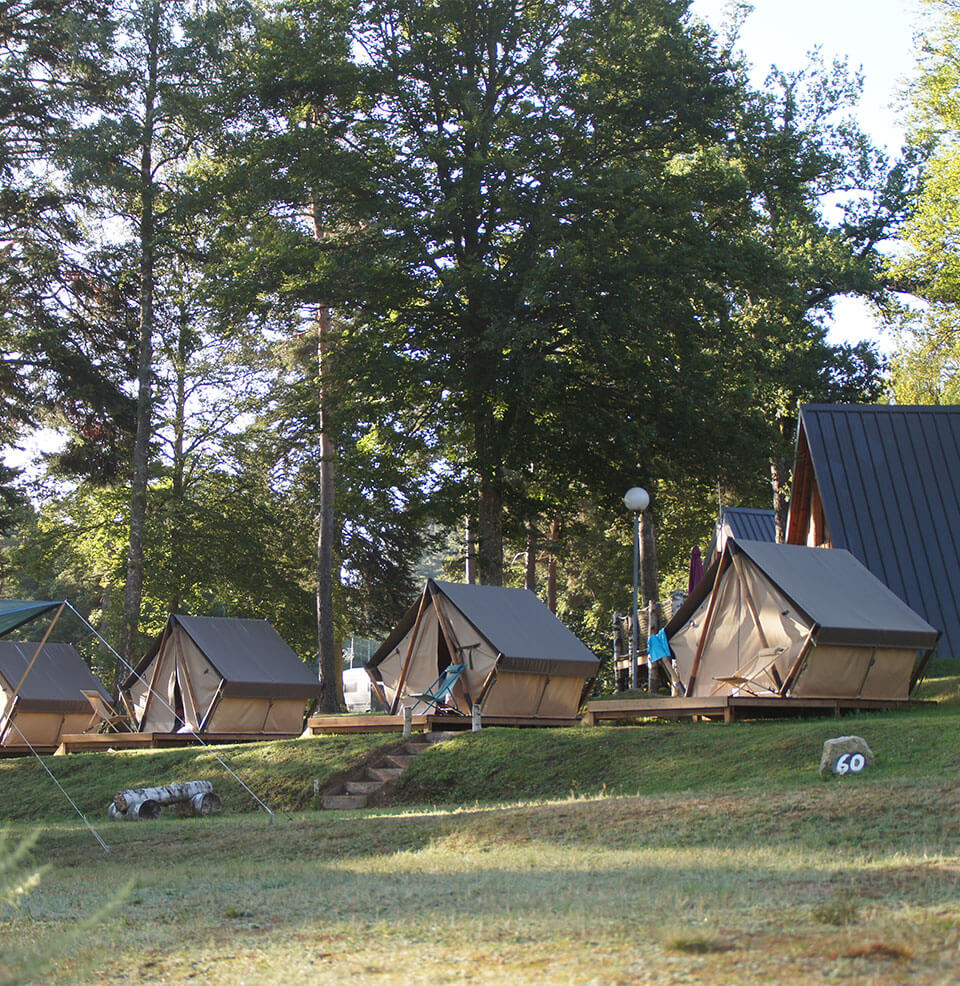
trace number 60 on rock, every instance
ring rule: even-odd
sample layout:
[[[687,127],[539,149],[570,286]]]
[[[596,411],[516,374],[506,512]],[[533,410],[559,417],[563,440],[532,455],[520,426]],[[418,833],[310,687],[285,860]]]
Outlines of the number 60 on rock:
[[[863,754],[857,752],[843,754],[837,760],[834,766],[835,773],[842,775],[850,773],[858,773],[862,771],[866,764],[866,760]]]

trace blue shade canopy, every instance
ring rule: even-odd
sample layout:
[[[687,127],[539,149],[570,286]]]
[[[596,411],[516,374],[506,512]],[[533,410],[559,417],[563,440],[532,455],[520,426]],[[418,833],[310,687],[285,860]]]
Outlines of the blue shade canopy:
[[[60,601],[34,601],[12,600],[0,600],[0,637],[4,636],[20,626],[27,623],[46,612],[54,610],[64,604]]]

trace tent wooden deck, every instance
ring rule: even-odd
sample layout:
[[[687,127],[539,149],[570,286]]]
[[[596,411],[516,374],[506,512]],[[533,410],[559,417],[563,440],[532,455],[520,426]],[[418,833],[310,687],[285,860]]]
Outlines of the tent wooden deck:
[[[908,700],[786,698],[721,695],[717,696],[594,700],[587,703],[584,721],[591,725],[607,722],[635,720],[651,718],[662,719],[720,720],[730,722],[747,719],[817,716],[839,716],[845,713],[860,711],[887,711],[921,707],[930,703]]]
[[[318,715],[308,718],[307,732],[312,735],[385,732],[401,732],[403,728],[403,715],[392,715],[347,714],[343,715]],[[416,732],[445,732],[472,729],[472,717],[446,714],[413,714],[411,724],[412,730]],[[483,727],[503,726],[508,727],[564,727],[578,724],[579,718],[554,718],[483,715],[481,722]]]
[[[44,755],[49,755],[55,753],[56,747],[48,745],[34,745],[32,749],[26,746],[15,746],[11,745],[0,748],[0,759],[30,756],[35,754]]]
[[[159,749],[197,745],[201,743],[211,745],[256,742],[297,738],[288,733],[260,734],[240,733],[202,733],[199,739],[191,733],[162,732],[116,732],[112,733],[94,733],[66,734],[61,737],[61,743],[55,750],[56,755],[80,752],[90,752],[107,750],[148,749]]]

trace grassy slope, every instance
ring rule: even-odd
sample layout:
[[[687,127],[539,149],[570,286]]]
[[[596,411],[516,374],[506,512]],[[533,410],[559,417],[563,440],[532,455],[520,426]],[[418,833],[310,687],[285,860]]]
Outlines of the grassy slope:
[[[922,687],[921,696],[939,702],[932,710],[893,714],[870,714],[833,719],[739,723],[731,726],[651,723],[640,727],[579,727],[561,730],[488,729],[479,734],[465,734],[420,755],[398,784],[392,803],[454,805],[517,801],[590,794],[658,794],[687,791],[734,791],[756,786],[779,791],[815,779],[823,740],[847,731],[863,735],[878,754],[877,768],[861,781],[879,786],[899,777],[936,777],[960,769],[960,678],[941,665]],[[126,788],[208,778],[231,811],[255,811],[257,807],[215,759],[220,756],[252,790],[276,811],[297,811],[313,807],[313,781],[322,785],[375,749],[398,744],[397,736],[375,734],[161,751],[124,751],[46,758],[46,763],[74,800],[93,817],[101,814],[115,793]],[[0,822],[73,818],[72,809],[34,758],[0,760]]]
[[[933,711],[802,722],[528,731],[489,730],[422,754],[404,786],[404,799],[482,804],[468,809],[299,814],[270,823],[262,814],[234,812],[221,818],[99,825],[114,850],[106,857],[77,821],[45,824],[33,855],[50,866],[20,912],[0,912],[0,981],[18,943],[55,954],[53,969],[32,981],[48,983],[183,983],[204,980],[220,984],[542,982],[665,983],[955,983],[960,953],[960,797],[957,785],[958,679],[941,677],[924,686],[947,701]],[[299,798],[322,769],[332,772],[375,740],[315,740],[245,748],[243,768],[266,781],[274,761],[284,765],[274,798]],[[90,774],[123,770],[154,783],[157,768],[197,773],[205,753],[172,752],[52,759],[59,776],[70,765],[73,786],[94,791]],[[824,781],[816,773],[822,739],[842,732],[864,734],[877,753],[878,767],[861,777]],[[120,909],[85,934],[85,945],[56,954],[56,942],[74,919],[132,879],[134,885]],[[0,802],[20,801],[26,763],[0,763]],[[97,780],[99,801],[120,775]],[[422,773],[446,776],[440,791]],[[14,835],[37,827],[15,824]]]
[[[396,745],[397,737],[373,734],[345,737],[338,736],[203,748],[191,747],[160,751],[116,751],[43,758],[47,765],[72,798],[91,818],[102,817],[115,793],[128,788],[160,785],[185,780],[211,780],[227,807],[234,811],[257,811],[256,804],[216,759],[221,758],[255,794],[277,812],[311,808],[315,778],[323,786],[336,774],[354,765],[375,748]],[[0,760],[0,822],[67,819],[76,815],[34,757]]]

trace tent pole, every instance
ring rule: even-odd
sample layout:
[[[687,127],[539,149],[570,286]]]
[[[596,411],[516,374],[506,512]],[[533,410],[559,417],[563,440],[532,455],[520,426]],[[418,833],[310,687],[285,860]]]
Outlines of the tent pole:
[[[429,581],[428,586],[423,593],[415,622],[412,630],[411,637],[403,663],[394,698],[390,708],[390,715],[396,715],[401,693],[406,680],[414,646],[418,635],[421,623],[429,596]]]
[[[46,643],[66,604],[64,601],[58,609],[28,665],[11,695],[11,700],[17,698],[21,687],[26,679],[39,655]]]
[[[224,680],[222,677],[216,692],[210,704],[199,725],[199,731],[204,730],[221,698],[224,685]]]
[[[918,663],[910,681],[909,690],[908,694],[913,692],[914,689],[924,676],[928,664],[936,647],[928,649]]]
[[[159,694],[155,689],[163,662],[164,646],[169,636],[170,628],[170,621],[168,620],[163,632],[156,656],[156,665],[147,686],[148,690],[138,728],[145,723],[152,699]],[[174,714],[174,728],[176,720],[175,710],[170,709]],[[143,680],[143,676],[137,675]]]
[[[185,694],[193,708],[193,712],[194,720],[197,724],[198,732],[200,728],[200,709],[186,667],[186,661],[181,643],[181,637],[178,635],[174,640],[174,644],[177,656],[176,674],[179,682],[179,668],[184,667],[183,683],[186,687],[182,690]],[[185,701],[184,706],[184,725],[186,721],[187,710]]]
[[[732,556],[733,563],[737,574],[740,581],[745,600],[758,634],[761,643],[761,647],[765,649],[769,648],[769,644],[760,622],[759,616],[745,577],[743,561],[738,554]]]
[[[779,690],[781,697],[786,697],[787,692],[792,685],[794,680],[800,669],[810,647],[815,633],[819,628],[819,624],[813,624],[804,641],[797,658]]]
[[[492,669],[487,676],[480,689],[476,700],[477,704],[483,706],[487,695],[497,676],[499,663],[502,657],[502,652],[497,658]]]
[[[718,568],[711,594],[708,610],[701,633],[691,670],[691,674],[686,694],[692,695],[708,633],[711,628],[718,598],[721,579],[729,566],[729,556],[725,550]]]
[[[0,721],[0,744],[1,746],[7,733],[12,724],[13,717],[19,702],[19,696],[14,696],[7,705],[4,715]]]
[[[461,656],[462,652],[441,608],[438,604],[437,598],[440,594],[432,582],[428,586],[441,630],[449,652],[452,662],[454,655]],[[454,687],[460,686],[466,699],[468,709],[472,707],[472,699],[464,683],[462,676]]]

